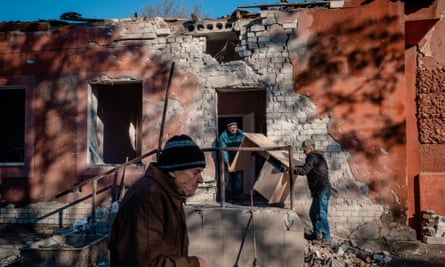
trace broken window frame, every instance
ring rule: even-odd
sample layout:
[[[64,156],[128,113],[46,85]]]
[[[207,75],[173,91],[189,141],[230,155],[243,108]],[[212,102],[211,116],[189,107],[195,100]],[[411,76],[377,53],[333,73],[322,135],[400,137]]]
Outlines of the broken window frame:
[[[87,166],[114,166],[125,162],[127,156],[129,161],[130,160],[141,155],[142,151],[142,103],[143,85],[141,80],[122,80],[118,81],[90,81],[88,85],[87,136]],[[137,90],[136,92],[132,92],[134,101],[138,105],[132,110],[136,113],[131,115],[130,114],[131,120],[130,128],[133,129],[133,136],[129,135],[128,138],[134,150],[132,155],[118,155],[121,150],[112,152],[104,152],[105,143],[104,139],[105,139],[104,135],[114,131],[112,131],[103,129],[104,122],[99,118],[101,113],[99,109],[98,96],[100,90],[107,90],[106,87],[110,87],[110,90],[125,90],[125,85],[137,87],[128,90]],[[122,156],[122,159],[118,161],[114,160],[109,161],[106,158],[110,156],[115,157]],[[101,133],[102,137],[97,136]],[[111,137],[115,139],[117,137]]]

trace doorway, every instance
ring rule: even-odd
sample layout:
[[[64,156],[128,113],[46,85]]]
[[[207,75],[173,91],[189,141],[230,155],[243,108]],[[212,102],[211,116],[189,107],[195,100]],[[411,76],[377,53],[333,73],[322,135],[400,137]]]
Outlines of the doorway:
[[[258,88],[243,90],[239,89],[235,90],[218,90],[217,112],[218,116],[218,134],[220,135],[226,128],[226,123],[229,119],[237,121],[239,128],[245,132],[266,133],[266,94],[264,89]],[[256,156],[253,152],[252,162],[249,168],[243,171],[243,194],[249,194],[252,187],[260,170],[255,167],[262,165],[257,162],[263,160],[260,156]]]

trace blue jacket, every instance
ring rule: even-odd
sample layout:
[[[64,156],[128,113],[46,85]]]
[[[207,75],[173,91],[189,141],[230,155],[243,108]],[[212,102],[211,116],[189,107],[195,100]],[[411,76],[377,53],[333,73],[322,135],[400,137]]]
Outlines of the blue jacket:
[[[223,132],[220,136],[220,147],[224,148],[227,147],[239,147],[244,137],[244,134],[242,130],[238,129],[238,130],[237,134],[232,135],[227,132],[227,130],[223,131]],[[229,162],[232,163],[237,151],[224,151],[224,162],[227,163]]]

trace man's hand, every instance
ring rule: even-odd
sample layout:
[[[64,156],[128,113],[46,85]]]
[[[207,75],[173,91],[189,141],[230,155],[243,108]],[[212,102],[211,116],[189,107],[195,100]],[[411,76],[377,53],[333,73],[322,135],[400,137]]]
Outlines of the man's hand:
[[[229,162],[227,162],[227,168],[228,172],[232,172],[231,165],[231,163]]]

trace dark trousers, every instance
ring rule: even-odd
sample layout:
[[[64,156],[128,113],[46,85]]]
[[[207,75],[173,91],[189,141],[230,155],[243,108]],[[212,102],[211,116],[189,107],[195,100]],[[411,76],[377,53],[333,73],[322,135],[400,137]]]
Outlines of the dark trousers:
[[[226,176],[225,183],[225,192],[227,201],[231,202],[232,201],[240,201],[240,197],[242,193],[243,185],[243,179],[242,181],[243,171],[229,172],[226,169],[225,174],[225,178]]]

